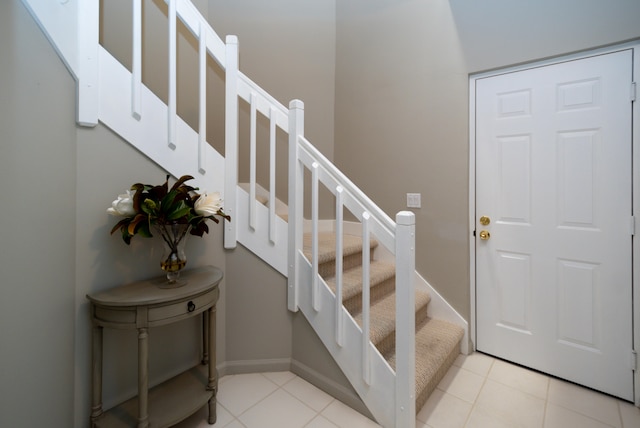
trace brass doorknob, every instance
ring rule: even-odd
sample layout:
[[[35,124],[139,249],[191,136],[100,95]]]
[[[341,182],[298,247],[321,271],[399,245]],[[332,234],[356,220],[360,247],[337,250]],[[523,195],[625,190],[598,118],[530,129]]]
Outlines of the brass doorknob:
[[[479,221],[481,225],[486,226],[490,224],[490,218],[486,216],[481,216],[483,217],[480,217]]]
[[[483,230],[479,232],[479,235],[481,240],[488,240],[490,238],[490,234],[489,231]]]

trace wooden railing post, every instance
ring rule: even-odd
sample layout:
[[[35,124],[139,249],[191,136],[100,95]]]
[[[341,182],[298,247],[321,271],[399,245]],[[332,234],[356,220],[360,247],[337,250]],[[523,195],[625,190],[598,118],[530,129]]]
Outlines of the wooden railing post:
[[[98,0],[78,2],[77,19],[78,50],[77,91],[77,123],[83,126],[95,127],[98,122],[99,100],[99,91],[98,82],[99,76],[98,67],[99,27],[100,5]]]
[[[407,309],[415,307],[414,273],[415,269],[415,216],[412,212],[402,211],[396,214],[396,325],[398,334],[396,334],[396,400],[395,413],[396,427],[415,428],[415,312]],[[399,308],[408,308],[403,311]]]
[[[226,48],[225,63],[226,67],[225,106],[225,177],[224,206],[225,212],[233,218],[237,215],[237,205],[236,190],[238,182],[238,81],[238,40],[236,36],[231,35],[226,37]],[[224,244],[225,248],[235,248],[237,243],[237,221],[225,222]]]
[[[303,188],[304,182],[303,165],[299,162],[298,155],[299,146],[298,141],[298,136],[304,136],[304,103],[299,100],[292,100],[289,105],[289,130],[288,185],[288,297],[288,310],[296,312],[298,308],[298,252],[302,251],[303,239]]]

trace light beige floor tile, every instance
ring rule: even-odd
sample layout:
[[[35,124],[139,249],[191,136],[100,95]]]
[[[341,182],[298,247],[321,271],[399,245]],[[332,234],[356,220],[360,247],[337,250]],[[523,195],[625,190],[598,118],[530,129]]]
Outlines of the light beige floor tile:
[[[618,428],[622,426],[617,400],[613,398],[597,392],[563,381],[551,378],[550,383],[548,400],[550,402],[590,417],[611,426]]]
[[[640,427],[640,409],[634,405],[630,403],[619,401],[619,406],[623,424],[623,428],[633,428]]]
[[[485,378],[479,375],[459,367],[453,366],[442,379],[437,388],[455,396],[470,403],[473,403],[477,397],[484,382]]]
[[[302,428],[314,418],[318,413],[285,391],[279,389],[243,413],[237,418],[248,428]]]
[[[452,395],[436,389],[429,398],[427,402],[417,415],[418,420],[433,428],[463,428],[472,407],[472,404],[465,401]]]
[[[502,361],[496,360],[488,374],[488,378],[521,391],[546,400],[549,383],[549,377],[545,375]]]
[[[204,406],[195,413],[181,422],[173,426],[172,428],[209,428],[212,426],[207,423],[208,415],[208,406]],[[217,417],[215,426],[219,426],[222,427],[233,421],[234,417],[222,406],[218,402],[216,411]]]
[[[321,415],[336,425],[340,428],[379,428],[380,426],[374,422],[341,402],[337,400],[334,400],[322,411]]]
[[[542,427],[544,417],[545,401],[541,399],[525,393],[492,380],[488,379],[484,385],[480,393],[474,407],[483,409],[488,413],[507,423],[511,424],[515,427],[538,428]]]
[[[317,417],[313,419],[310,423],[305,426],[305,428],[339,428],[338,426],[334,424],[330,421],[322,416],[323,415],[318,415]]]
[[[460,367],[477,374],[482,376],[486,376],[491,368],[496,358],[477,352],[467,355],[462,354],[458,356],[454,362],[454,366]]]
[[[219,386],[219,390],[217,396],[218,402],[228,410],[233,415],[237,416],[239,415],[266,397],[277,389],[277,385],[272,382],[260,374],[243,374],[239,375],[235,375],[231,377]]]
[[[277,385],[282,386],[293,379],[297,377],[295,374],[289,371],[283,371],[279,372],[266,372],[262,374]]]
[[[296,377],[281,387],[317,412],[320,412],[335,399],[331,396],[308,382],[299,377]]]
[[[224,428],[246,428],[242,423],[236,420],[233,421],[227,425],[224,425]],[[215,428],[215,425],[214,426]]]
[[[520,425],[515,425],[511,422],[504,421],[497,416],[490,413],[485,409],[477,407],[474,407],[470,415],[467,423],[464,428],[518,428]]]
[[[544,428],[612,428],[610,426],[581,414],[554,404],[548,403],[545,417]]]

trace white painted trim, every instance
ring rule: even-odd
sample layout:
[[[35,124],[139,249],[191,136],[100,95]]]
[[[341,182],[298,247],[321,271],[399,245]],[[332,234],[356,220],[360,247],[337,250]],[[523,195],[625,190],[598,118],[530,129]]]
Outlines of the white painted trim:
[[[470,275],[470,305],[471,311],[470,326],[472,346],[475,350],[476,326],[475,238],[473,234],[475,227],[475,187],[476,179],[475,156],[476,152],[475,129],[475,93],[476,83],[478,79],[569,61],[616,52],[622,50],[633,49],[633,78],[634,82],[640,82],[640,39],[612,46],[575,53],[520,65],[471,75],[469,80],[469,221],[471,236],[469,245]],[[636,100],[633,106],[632,140],[633,150],[633,215],[637,218],[640,214],[640,112],[639,101]],[[634,334],[633,341],[635,350],[640,352],[640,240],[637,232],[633,240],[633,315]],[[634,401],[636,406],[640,408],[640,370],[636,370],[634,374]]]
[[[638,95],[640,80],[640,41],[633,45],[633,81],[636,82],[636,99],[633,104],[632,117],[633,183],[633,214],[636,219],[636,232],[633,238],[633,293],[634,299],[633,303],[634,347],[636,352],[640,352],[640,235],[638,232],[638,218],[640,215],[640,100]],[[634,391],[635,405],[640,408],[640,368],[636,368],[634,375]]]

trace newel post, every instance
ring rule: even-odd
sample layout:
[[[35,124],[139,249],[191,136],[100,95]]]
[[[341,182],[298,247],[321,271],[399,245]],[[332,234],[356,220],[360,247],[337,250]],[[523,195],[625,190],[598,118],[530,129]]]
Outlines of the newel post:
[[[235,248],[237,243],[237,206],[236,189],[238,181],[238,70],[238,38],[230,34],[226,39],[225,71],[226,73],[225,96],[225,172],[224,197],[224,211],[231,216],[232,222],[225,221],[224,242],[225,248]]]
[[[288,174],[289,189],[288,196],[288,309],[294,312],[298,310],[298,252],[302,251],[303,239],[303,189],[304,181],[303,167],[298,158],[298,136],[304,136],[304,103],[299,100],[292,100],[289,105],[289,141]]]
[[[402,211],[396,215],[396,320],[398,334],[396,336],[396,387],[395,426],[411,428],[415,426],[415,311],[415,289],[414,285],[415,265],[415,216],[412,212]]]

